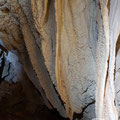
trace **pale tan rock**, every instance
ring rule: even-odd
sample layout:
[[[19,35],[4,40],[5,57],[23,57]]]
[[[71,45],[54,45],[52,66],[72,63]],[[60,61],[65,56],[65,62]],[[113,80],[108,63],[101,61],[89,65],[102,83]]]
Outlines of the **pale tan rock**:
[[[115,96],[115,92],[119,91],[119,87],[113,85],[119,82],[118,74],[117,71],[114,75],[115,57],[115,53],[117,53],[116,65],[116,69],[120,68],[118,60],[119,56],[118,52],[115,50],[119,51],[119,47],[116,48],[117,39],[120,33],[120,23],[119,25],[120,17],[120,12],[119,8],[120,4],[119,0],[113,1],[115,0],[29,0],[0,0],[0,37],[3,41],[7,49],[10,50],[16,49],[18,51],[20,60],[24,66],[24,70],[37,89],[41,92],[44,101],[49,108],[56,108],[62,116],[69,117],[71,120],[76,118],[84,120],[90,120],[94,118],[102,118],[106,120],[117,120],[118,116],[117,109],[119,112],[119,106],[115,106],[114,100],[118,101],[119,95]]]
[[[102,28],[103,30],[99,31],[101,32],[105,32],[99,35],[101,36],[104,35],[104,40],[102,43],[100,48],[98,49],[98,60],[101,59],[97,64],[98,64],[97,69],[97,86],[96,107],[96,116],[100,118],[102,118],[106,120],[118,120],[118,115],[115,102],[115,89],[114,82],[115,78],[114,74],[115,68],[115,60],[116,46],[117,38],[120,32],[119,25],[118,21],[120,20],[118,11],[120,11],[118,6],[120,5],[119,0],[118,1],[110,0],[112,1],[102,0],[104,1],[100,1],[101,14],[103,19],[102,20],[103,25]],[[99,49],[103,50],[102,53],[99,53],[100,51]],[[108,6],[109,4],[110,2],[110,6]],[[101,41],[102,41],[101,37],[100,40]],[[104,47],[106,49],[103,49]],[[105,61],[102,61],[103,60]]]
[[[95,86],[96,74],[95,57],[95,53],[97,38],[97,33],[92,34],[92,31],[96,31],[96,6],[95,2],[91,0],[89,1],[78,0],[74,1],[64,0],[61,1],[57,0],[55,4],[56,14],[57,29],[57,33],[56,58],[56,74],[58,89],[59,92],[66,104],[66,108],[67,110],[68,116],[72,118],[72,116],[74,113],[81,113],[83,108],[88,104],[92,102],[93,102],[95,95]]]

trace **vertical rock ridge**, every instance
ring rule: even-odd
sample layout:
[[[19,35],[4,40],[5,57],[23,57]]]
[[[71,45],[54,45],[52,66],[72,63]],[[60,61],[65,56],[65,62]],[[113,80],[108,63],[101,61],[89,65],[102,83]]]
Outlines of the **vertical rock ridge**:
[[[35,42],[35,40],[32,35],[28,25],[25,17],[23,11],[20,11],[20,17],[21,15],[20,22],[21,28],[24,38],[25,42],[30,58],[30,59],[35,71],[36,71],[38,77],[40,81],[41,85],[44,90],[46,94],[46,95],[50,101],[53,106],[61,113],[61,115],[65,116],[65,112],[63,106],[62,106],[57,94],[54,89],[51,81],[48,74],[43,61],[42,55],[40,55],[41,53],[39,48]]]

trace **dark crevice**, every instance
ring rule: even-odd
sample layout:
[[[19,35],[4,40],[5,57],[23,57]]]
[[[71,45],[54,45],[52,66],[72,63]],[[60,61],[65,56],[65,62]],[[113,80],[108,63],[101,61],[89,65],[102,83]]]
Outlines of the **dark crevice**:
[[[1,45],[0,44],[0,49],[3,50],[1,51],[6,53],[6,57],[8,54],[8,50],[4,47]]]
[[[116,106],[117,110],[118,110],[118,104],[117,99],[119,99],[119,97],[117,96],[120,96],[116,94],[119,94],[120,90],[120,89],[117,90],[116,88],[117,84],[115,84],[119,81],[116,79],[115,79],[117,71],[118,73],[120,69],[120,67],[116,69],[116,67],[117,63],[115,63],[119,61],[116,61],[116,58],[118,54],[118,52],[120,49],[120,35],[119,33],[118,40],[117,38],[115,49],[116,47],[115,52],[115,60],[114,67],[115,65],[114,70],[114,75],[115,89],[115,96],[114,105]],[[119,112],[119,111],[116,112],[120,113]],[[119,117],[118,120],[120,117],[120,116],[117,117]]]
[[[44,19],[42,24],[45,25],[43,24],[47,23],[49,16],[49,10],[51,2],[51,0],[48,0],[47,3],[47,10],[43,19]],[[44,5],[45,5],[45,1],[44,0]],[[44,6],[44,7],[45,7],[45,6]]]
[[[95,100],[94,100],[88,104],[83,108],[81,113],[74,113],[73,118],[73,120],[77,119],[81,120],[84,116],[83,116],[85,111],[87,108],[89,106],[93,104],[95,104]]]
[[[116,44],[116,45],[115,58],[117,57],[118,52],[120,48],[120,34],[119,34]],[[115,63],[114,74],[114,82],[115,80],[115,76],[116,72],[120,69],[116,70],[116,61],[115,59]]]
[[[119,34],[116,44],[116,56],[118,52],[118,51],[120,48],[120,36]]]
[[[104,92],[104,97],[105,95],[107,85],[108,75],[109,66],[109,62],[110,54],[108,57],[107,64],[107,68],[105,81]]]
[[[2,77],[3,70],[5,65],[5,58],[3,53],[3,57],[1,59],[2,63],[1,61],[0,72],[0,84],[4,79]]]
[[[57,90],[56,89],[54,83],[53,86],[60,100],[60,101],[64,108],[65,109],[64,103],[65,104],[63,100],[61,98]]]
[[[108,10],[108,14],[110,11],[110,0],[108,0],[107,6]]]
[[[69,118],[65,118],[61,116],[60,116],[59,112],[55,109],[51,109],[53,110],[50,110],[51,114],[55,115],[59,117],[59,120],[69,120]]]
[[[0,54],[1,60],[0,73],[0,85],[1,83],[4,79],[4,76],[2,79],[2,76],[5,64],[5,60],[6,60],[5,56],[8,55],[8,52],[6,48],[1,45],[0,44],[1,53]]]
[[[8,73],[6,76],[3,77],[4,81],[6,77],[10,75],[10,67],[11,63],[9,63],[8,66],[8,71],[7,69]]]
[[[0,10],[4,13],[9,13],[10,12],[9,8],[5,7],[4,7]]]
[[[99,1],[98,4],[100,11],[101,9],[101,5]]]

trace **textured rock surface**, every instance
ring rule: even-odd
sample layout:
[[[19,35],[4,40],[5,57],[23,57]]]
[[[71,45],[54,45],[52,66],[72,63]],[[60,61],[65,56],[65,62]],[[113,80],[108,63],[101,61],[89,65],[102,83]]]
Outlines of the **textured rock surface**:
[[[100,55],[97,57],[104,60],[102,60],[98,61],[98,66],[97,71],[98,69],[97,80],[97,84],[98,84],[96,88],[97,88],[96,105],[96,113],[97,117],[102,118],[103,118],[106,120],[116,120],[118,119],[118,115],[116,107],[115,98],[115,83],[119,80],[115,81],[115,66],[116,66],[117,68],[119,65],[118,61],[116,61],[117,64],[115,65],[115,55],[117,49],[118,52],[118,45],[116,49],[116,45],[116,44],[120,30],[120,25],[118,21],[120,20],[119,13],[120,10],[118,6],[120,5],[120,1],[119,0],[113,1],[115,0],[106,1],[108,0],[103,0],[100,5],[101,9],[102,16],[103,22],[104,36],[104,40],[102,43],[100,49],[101,47],[102,53],[97,54]],[[105,46],[105,49],[103,49],[103,46]],[[100,40],[102,40],[101,37]],[[104,72],[102,71],[105,70]],[[104,70],[103,68],[104,66]],[[117,97],[116,99],[118,99]],[[102,34],[103,36],[103,33]],[[100,50],[99,51],[100,53]],[[117,80],[117,77],[116,78]]]
[[[117,120],[119,111],[119,91],[120,89],[118,85],[119,81],[119,42],[117,42],[118,37],[120,33],[120,10],[119,8],[120,4],[120,0],[48,0],[0,0],[0,37],[4,44],[6,48],[5,49],[0,46],[2,50],[1,59],[0,77],[5,80],[10,82],[15,82],[20,79],[22,79],[20,74],[26,74],[37,89],[40,92],[45,105],[50,109],[55,108],[62,116],[67,117],[71,119],[75,119],[90,120],[97,117],[102,118],[106,120]],[[6,49],[9,50],[7,57],[4,55],[7,54]],[[27,84],[24,80],[21,84]],[[17,57],[16,62],[14,60],[15,57]],[[23,64],[23,68],[19,67]],[[14,51],[18,52],[16,55]]]
[[[96,72],[95,68],[95,54],[96,44],[97,40],[96,33],[94,35],[91,31],[95,31],[96,29],[96,5],[94,1],[93,0],[85,1],[82,0],[78,1],[74,1],[64,0],[60,2],[59,0],[55,3],[56,14],[57,30],[57,34],[56,55],[56,74],[58,89],[59,92],[66,104],[66,108],[69,116],[73,117],[72,116],[74,112],[79,113],[81,113],[82,109],[88,104],[94,101],[95,97],[95,77]]]
[[[116,64],[115,75],[115,101],[117,108],[119,118],[120,116],[120,93],[119,90],[120,92],[119,84],[120,80],[119,82],[120,74],[120,61],[119,63],[120,59],[120,49],[117,54],[116,60]]]
[[[7,55],[3,49],[7,50],[6,49],[5,47],[0,45],[1,50],[0,57],[0,99],[0,119],[8,120],[27,120],[25,119],[34,120],[32,119],[36,120],[40,119],[45,120],[64,120],[66,119],[62,118],[56,110],[50,110],[45,106],[45,102],[44,99],[38,91],[33,85],[30,81],[23,69],[23,67],[21,63],[19,61],[18,55],[16,51],[7,51],[8,53]]]

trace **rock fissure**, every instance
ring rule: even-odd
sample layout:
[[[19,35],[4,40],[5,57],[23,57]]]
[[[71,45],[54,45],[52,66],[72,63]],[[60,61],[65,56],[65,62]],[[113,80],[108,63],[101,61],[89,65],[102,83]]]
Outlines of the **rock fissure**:
[[[74,113],[73,118],[73,120],[78,119],[82,120],[81,119],[83,118],[84,113],[88,106],[93,105],[91,104],[95,104],[95,103],[94,99],[93,101],[89,103],[83,108],[82,107],[82,112],[80,113]]]

